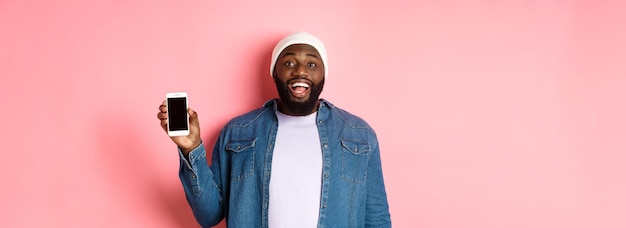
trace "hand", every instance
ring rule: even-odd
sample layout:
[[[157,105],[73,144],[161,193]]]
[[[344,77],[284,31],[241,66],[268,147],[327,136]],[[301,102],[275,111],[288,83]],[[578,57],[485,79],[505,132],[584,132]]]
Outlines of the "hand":
[[[189,152],[199,146],[201,142],[199,122],[198,118],[197,113],[190,108],[188,108],[189,120],[189,135],[185,136],[171,136],[172,141],[180,148],[185,156],[187,156]],[[166,103],[165,99],[159,107],[159,113],[157,113],[157,117],[160,121],[160,125],[167,134],[167,120],[168,116]]]

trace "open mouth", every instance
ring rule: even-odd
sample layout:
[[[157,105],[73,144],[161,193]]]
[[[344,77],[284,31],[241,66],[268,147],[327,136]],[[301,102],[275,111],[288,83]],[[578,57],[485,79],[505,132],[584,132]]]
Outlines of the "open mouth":
[[[289,85],[290,90],[292,95],[295,97],[299,98],[303,98],[307,96],[310,86],[308,83],[300,81],[296,82],[294,82]]]

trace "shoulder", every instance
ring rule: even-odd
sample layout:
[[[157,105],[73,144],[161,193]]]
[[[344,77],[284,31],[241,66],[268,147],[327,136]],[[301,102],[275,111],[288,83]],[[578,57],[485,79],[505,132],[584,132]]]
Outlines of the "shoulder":
[[[257,121],[267,120],[267,118],[273,116],[275,108],[275,100],[270,100],[264,104],[264,106],[240,115],[233,118],[227,123],[227,127],[244,127],[244,128]]]
[[[324,106],[328,108],[332,116],[334,116],[338,117],[337,120],[343,123],[352,128],[362,128],[367,129],[373,131],[372,127],[362,118],[350,112],[336,106],[325,100],[323,102]]]
[[[342,145],[347,146],[346,144],[355,143],[361,144],[365,143],[377,148],[378,144],[377,135],[375,131],[366,120],[352,113],[333,105],[326,101],[321,108],[319,114],[323,115],[328,123],[326,124],[326,128],[333,136],[341,141]]]

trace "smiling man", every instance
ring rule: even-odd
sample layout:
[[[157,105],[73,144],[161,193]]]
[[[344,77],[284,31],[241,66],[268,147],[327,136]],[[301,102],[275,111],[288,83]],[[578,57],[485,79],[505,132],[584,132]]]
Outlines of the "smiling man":
[[[270,73],[276,85],[279,97],[266,102],[263,107],[234,118],[226,124],[213,148],[211,166],[207,165],[205,147],[201,140],[197,113],[189,109],[190,132],[188,136],[170,137],[179,148],[180,160],[180,178],[188,200],[197,221],[204,227],[214,226],[226,217],[228,227],[392,227],[382,173],[378,141],[374,131],[364,120],[337,107],[326,100],[319,99],[328,72],[326,48],[319,39],[307,33],[300,32],[287,36],[278,42],[273,51]],[[167,109],[164,102],[160,107],[157,115],[164,130],[167,126]]]

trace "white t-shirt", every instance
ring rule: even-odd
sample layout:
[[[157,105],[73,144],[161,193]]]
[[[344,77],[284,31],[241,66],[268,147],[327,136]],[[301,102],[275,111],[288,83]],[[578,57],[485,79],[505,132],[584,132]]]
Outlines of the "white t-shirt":
[[[306,116],[291,116],[275,111],[278,118],[278,127],[272,161],[269,194],[268,222],[270,228],[290,228],[297,227],[301,228],[312,227],[317,227],[320,205],[323,160],[319,135],[316,123],[317,112]]]

